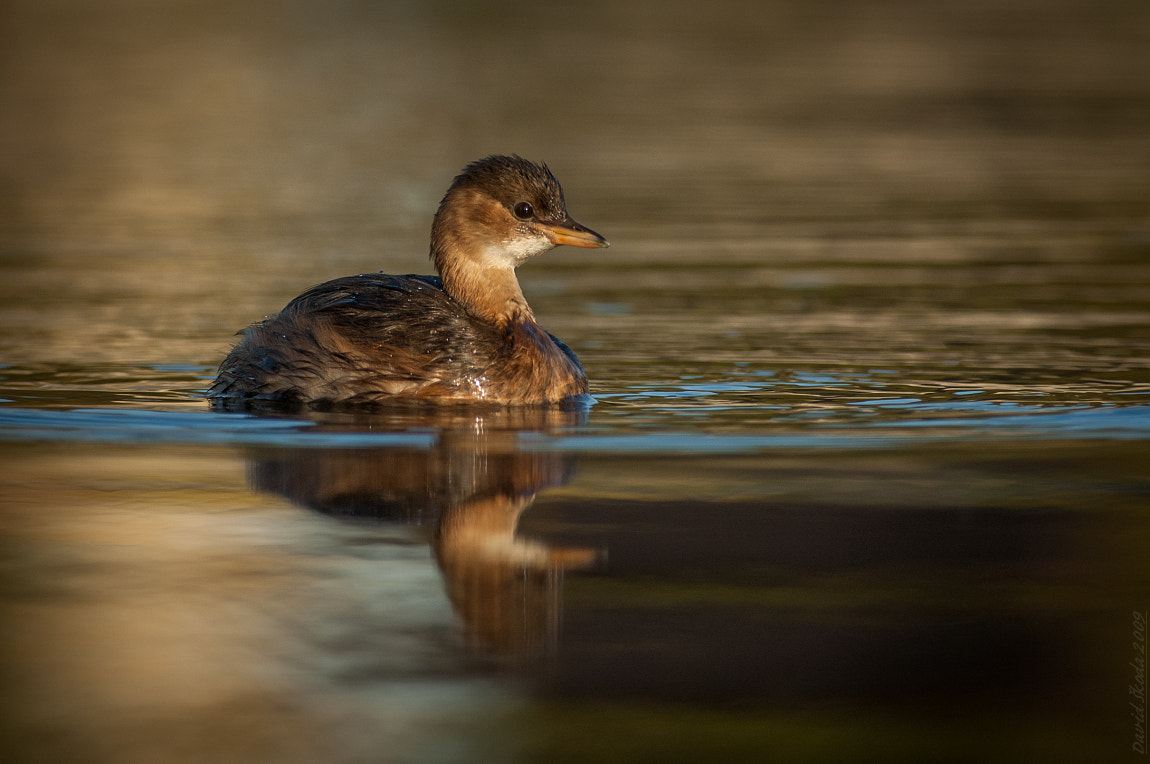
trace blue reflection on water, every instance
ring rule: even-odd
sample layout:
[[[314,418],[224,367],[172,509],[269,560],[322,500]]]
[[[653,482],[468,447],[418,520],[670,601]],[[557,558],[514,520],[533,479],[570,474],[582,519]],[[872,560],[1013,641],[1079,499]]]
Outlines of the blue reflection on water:
[[[518,442],[523,448],[591,452],[700,453],[733,453],[793,447],[847,448],[876,448],[923,441],[1016,438],[1098,439],[1150,439],[1150,406],[1080,406],[1046,407],[980,402],[911,403],[909,398],[858,402],[875,407],[913,408],[927,413],[970,413],[970,416],[920,417],[905,419],[807,423],[797,430],[793,425],[800,413],[786,417],[784,425],[748,433],[704,433],[672,429],[646,433],[614,432],[600,428],[563,434],[520,433]],[[394,431],[327,431],[306,420],[213,413],[181,413],[135,410],[81,409],[67,412],[0,408],[0,439],[79,442],[150,443],[176,443],[192,445],[261,445],[346,448],[388,447],[431,448],[438,435],[425,429]],[[810,420],[818,412],[806,412]]]

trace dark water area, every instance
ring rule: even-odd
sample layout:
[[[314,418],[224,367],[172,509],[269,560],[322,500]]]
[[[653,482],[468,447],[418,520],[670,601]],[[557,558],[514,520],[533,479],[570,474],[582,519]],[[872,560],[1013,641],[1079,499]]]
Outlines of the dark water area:
[[[1119,761],[1144,755],[1146,626],[1150,579],[1150,5],[1141,2],[615,3],[210,3],[56,0],[0,7],[0,746],[5,761],[545,762],[584,761]],[[211,412],[203,396],[236,331],[322,280],[360,272],[426,273],[429,220],[450,179],[468,161],[500,151],[548,162],[563,184],[572,215],[612,240],[610,250],[553,249],[518,272],[540,322],[574,349],[589,372],[594,405],[568,410],[468,408],[242,414]]]

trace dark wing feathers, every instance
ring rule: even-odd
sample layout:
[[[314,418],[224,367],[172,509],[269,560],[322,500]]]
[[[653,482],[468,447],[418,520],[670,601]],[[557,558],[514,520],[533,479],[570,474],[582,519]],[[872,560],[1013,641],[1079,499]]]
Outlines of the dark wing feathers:
[[[475,348],[501,342],[496,331],[474,320],[445,294],[437,277],[372,274],[337,279],[309,289],[287,305],[280,314],[248,328],[236,348],[221,365],[219,377],[208,397],[228,399],[292,399],[294,390],[310,390],[309,399],[347,400],[348,389],[362,391],[354,397],[364,400],[397,395],[448,394],[475,374]]]

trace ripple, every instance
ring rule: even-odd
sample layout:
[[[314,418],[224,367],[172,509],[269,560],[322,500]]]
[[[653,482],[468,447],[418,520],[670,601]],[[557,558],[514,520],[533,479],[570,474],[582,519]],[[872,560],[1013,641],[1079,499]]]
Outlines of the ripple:
[[[158,411],[84,409],[64,412],[60,411],[16,409],[0,409],[0,439],[99,443],[270,446],[359,448],[366,447],[385,447],[430,448],[435,437],[425,432],[329,432],[318,429],[315,422],[292,419],[277,419],[236,414],[204,413],[178,413]]]
[[[982,414],[965,417],[927,417],[869,422],[863,425],[814,420],[795,427],[796,415],[766,432],[718,433],[671,429],[639,433],[590,427],[557,434],[525,431],[517,432],[516,447],[529,450],[612,453],[681,454],[743,453],[786,448],[880,448],[923,442],[1041,438],[1065,440],[1094,439],[1150,439],[1150,406],[1114,407],[1065,407],[1049,408],[1009,406],[987,416],[987,406],[932,407],[934,412],[970,410]],[[438,439],[437,431],[417,427],[388,431],[365,429],[330,430],[306,420],[214,413],[177,413],[164,411],[83,409],[68,412],[20,409],[0,409],[0,439],[12,441],[301,447],[316,448],[431,448]]]

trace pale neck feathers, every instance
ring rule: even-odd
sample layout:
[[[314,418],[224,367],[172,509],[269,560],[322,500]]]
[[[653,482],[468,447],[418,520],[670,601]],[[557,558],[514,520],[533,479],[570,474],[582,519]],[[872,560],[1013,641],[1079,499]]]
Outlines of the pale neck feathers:
[[[547,240],[530,237],[510,238],[515,231],[509,224],[507,212],[487,197],[470,189],[460,189],[448,195],[439,209],[432,227],[431,257],[442,279],[445,292],[473,314],[502,327],[516,321],[535,323],[535,318],[523,295],[515,273],[515,266],[552,246]],[[505,230],[507,238],[499,238],[492,232]]]

